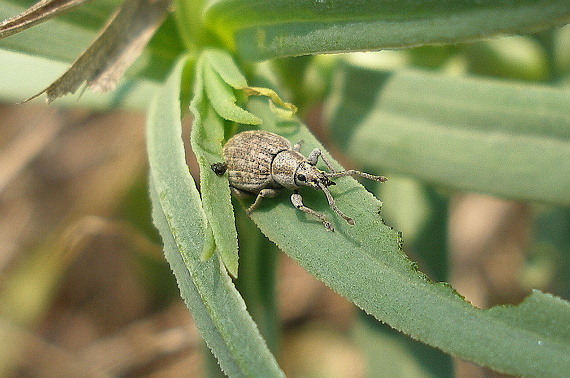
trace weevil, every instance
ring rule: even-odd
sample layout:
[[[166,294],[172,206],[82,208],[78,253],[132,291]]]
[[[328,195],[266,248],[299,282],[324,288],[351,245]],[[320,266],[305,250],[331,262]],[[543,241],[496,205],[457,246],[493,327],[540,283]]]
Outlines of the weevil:
[[[232,193],[236,196],[242,198],[256,195],[256,199],[246,211],[249,216],[259,205],[263,197],[275,197],[282,189],[288,189],[293,191],[290,198],[293,205],[300,210],[319,219],[327,231],[334,231],[334,227],[329,223],[324,215],[304,205],[303,200],[299,192],[299,187],[306,186],[323,191],[332,210],[341,217],[349,224],[353,225],[354,221],[343,213],[337,206],[328,188],[336,183],[330,179],[348,176],[359,176],[372,180],[381,182],[386,181],[385,177],[373,175],[355,170],[336,171],[318,148],[313,149],[307,158],[300,153],[301,141],[293,145],[286,139],[274,133],[263,131],[254,130],[239,133],[230,138],[223,148],[223,154],[224,162],[211,164],[211,169],[220,176],[227,172]],[[320,171],[316,165],[320,157],[330,172]]]

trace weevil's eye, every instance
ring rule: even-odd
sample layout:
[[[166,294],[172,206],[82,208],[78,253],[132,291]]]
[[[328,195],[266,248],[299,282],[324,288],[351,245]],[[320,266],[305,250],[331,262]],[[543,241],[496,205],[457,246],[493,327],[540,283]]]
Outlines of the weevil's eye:
[[[302,182],[305,182],[306,180],[306,176],[303,174],[298,174],[297,177],[298,180]]]

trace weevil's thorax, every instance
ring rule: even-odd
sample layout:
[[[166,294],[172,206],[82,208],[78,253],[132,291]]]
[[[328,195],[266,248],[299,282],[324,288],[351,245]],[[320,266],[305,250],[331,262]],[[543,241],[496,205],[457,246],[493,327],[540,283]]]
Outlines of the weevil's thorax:
[[[293,190],[297,189],[299,187],[296,182],[295,175],[298,168],[302,163],[306,161],[305,157],[296,151],[290,149],[281,152],[276,155],[271,165],[271,174],[272,178],[276,183],[285,188]]]
[[[286,150],[277,154],[273,160],[271,174],[274,181],[285,188],[293,190],[297,189],[301,186],[307,186],[319,189],[317,182],[321,182],[325,186],[334,185],[334,183],[327,178],[326,174],[310,164],[304,156],[298,152],[291,150]]]

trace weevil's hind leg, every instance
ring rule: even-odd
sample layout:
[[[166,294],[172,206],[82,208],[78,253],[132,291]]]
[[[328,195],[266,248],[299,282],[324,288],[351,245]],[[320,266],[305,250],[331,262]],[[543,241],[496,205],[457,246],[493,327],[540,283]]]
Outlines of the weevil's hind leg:
[[[307,207],[303,204],[301,195],[295,191],[291,196],[291,201],[294,206],[305,213],[316,217],[322,222],[324,226],[327,231],[334,231],[334,227],[327,221],[324,215],[317,212]]]
[[[325,193],[328,203],[332,210],[334,211],[341,217],[350,225],[354,225],[354,223],[353,219],[347,216],[337,207],[333,197],[332,196],[326,186],[319,182],[319,186],[321,190]]]
[[[274,197],[279,193],[279,189],[275,189],[265,188],[267,189],[262,189],[257,196],[254,202],[246,211],[247,215],[249,215],[258,207],[260,203],[262,198],[267,197]]]
[[[242,199],[246,198],[250,198],[254,195],[252,193],[242,190],[238,189],[234,187],[230,186],[231,193],[236,197]]]
[[[253,193],[249,192],[230,186],[230,189],[233,196],[240,199],[244,199],[253,197],[254,195]],[[249,215],[251,211],[253,211],[255,203],[255,202],[259,202],[256,200],[245,212]]]
[[[347,170],[345,171],[341,171],[328,173],[325,175],[329,178],[335,178],[347,176],[358,176],[374,181],[383,182],[387,181],[387,178],[382,176],[377,176],[373,175],[363,172],[355,170]]]

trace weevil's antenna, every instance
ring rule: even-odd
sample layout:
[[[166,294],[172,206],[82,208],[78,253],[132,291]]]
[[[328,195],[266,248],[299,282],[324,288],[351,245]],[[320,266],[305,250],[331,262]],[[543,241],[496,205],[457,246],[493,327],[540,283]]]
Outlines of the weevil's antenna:
[[[335,178],[347,176],[358,176],[374,181],[383,182],[387,181],[387,178],[382,176],[377,176],[373,175],[363,172],[351,169],[351,170],[340,171],[332,172],[325,172],[325,175],[329,178]]]
[[[322,182],[318,181],[317,180],[317,184],[321,190],[325,193],[329,206],[341,217],[346,220],[348,224],[353,225],[354,225],[354,220],[342,213],[341,211],[336,205],[334,200],[332,196],[326,186]]]

